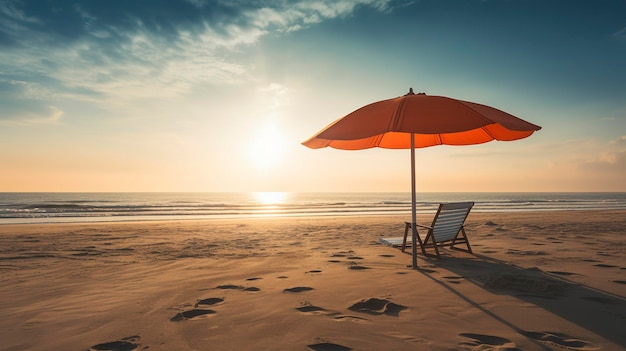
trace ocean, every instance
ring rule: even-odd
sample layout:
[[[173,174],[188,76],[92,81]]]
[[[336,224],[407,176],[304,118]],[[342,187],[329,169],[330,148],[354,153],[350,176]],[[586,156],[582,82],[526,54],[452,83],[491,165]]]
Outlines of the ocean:
[[[142,220],[168,220],[226,218],[333,216],[363,216],[397,214],[410,215],[411,203],[411,193],[297,193],[264,192],[258,193],[0,193],[0,224],[118,221]],[[475,201],[473,212],[541,211],[558,210],[595,210],[626,209],[626,192],[587,193],[417,193],[417,213],[433,213],[440,202]]]

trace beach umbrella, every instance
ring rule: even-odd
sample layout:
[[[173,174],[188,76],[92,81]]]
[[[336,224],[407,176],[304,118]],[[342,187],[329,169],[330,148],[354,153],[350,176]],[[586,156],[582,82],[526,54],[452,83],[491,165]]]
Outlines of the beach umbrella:
[[[440,96],[431,96],[424,93],[414,94],[412,87],[407,94],[399,97],[375,102],[358,109],[332,123],[302,144],[313,149],[328,147],[347,150],[358,150],[376,147],[391,149],[411,149],[412,233],[412,242],[413,268],[417,268],[416,247],[417,238],[416,217],[415,149],[438,145],[468,145],[485,143],[493,140],[510,141],[528,137],[542,128],[498,109],[484,105]]]

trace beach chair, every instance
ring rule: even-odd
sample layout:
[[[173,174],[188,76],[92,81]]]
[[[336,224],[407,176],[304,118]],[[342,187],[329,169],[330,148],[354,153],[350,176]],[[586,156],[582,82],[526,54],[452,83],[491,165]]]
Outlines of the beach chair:
[[[467,252],[473,253],[468,238],[464,229],[464,223],[470,211],[474,204],[473,202],[461,202],[459,203],[446,203],[440,204],[438,209],[430,226],[416,224],[418,234],[417,239],[422,252],[426,256],[432,256],[440,258],[439,247],[449,246],[450,248]],[[405,229],[403,237],[388,238],[381,238],[381,242],[391,246],[399,247],[404,252],[406,247],[411,247],[411,242],[408,238],[412,228],[411,222],[405,222]],[[422,241],[420,233],[420,228],[427,231],[426,238]],[[426,249],[434,249],[435,253],[434,255],[427,252]],[[460,243],[465,245],[466,249],[457,247]]]

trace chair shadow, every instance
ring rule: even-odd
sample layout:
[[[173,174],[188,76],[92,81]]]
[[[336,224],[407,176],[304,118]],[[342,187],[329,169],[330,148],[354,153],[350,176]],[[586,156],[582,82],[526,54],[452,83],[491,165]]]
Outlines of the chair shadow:
[[[523,330],[505,319],[472,300],[470,296],[466,296],[453,286],[463,280],[470,282],[491,293],[501,295],[508,295],[537,306],[619,345],[626,348],[626,335],[624,327],[626,320],[626,302],[625,298],[571,281],[563,277],[567,272],[545,272],[537,268],[524,268],[490,257],[474,253],[451,256],[447,254],[441,259],[435,259],[419,255],[423,265],[428,264],[428,268],[418,268],[418,271],[488,315],[511,328],[520,334],[546,349],[551,350],[536,341],[545,341],[570,349],[583,349],[581,345],[575,344],[583,341],[569,340],[568,335],[560,335],[556,332],[550,333]],[[444,269],[456,275],[443,280],[437,277],[438,268]]]

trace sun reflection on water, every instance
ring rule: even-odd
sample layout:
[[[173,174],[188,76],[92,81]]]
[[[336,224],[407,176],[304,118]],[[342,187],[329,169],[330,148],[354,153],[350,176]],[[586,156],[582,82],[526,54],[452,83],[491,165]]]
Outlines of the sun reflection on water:
[[[273,205],[277,205],[285,203],[289,193],[285,192],[256,192],[251,194],[255,199],[257,201],[261,204],[270,206]]]

